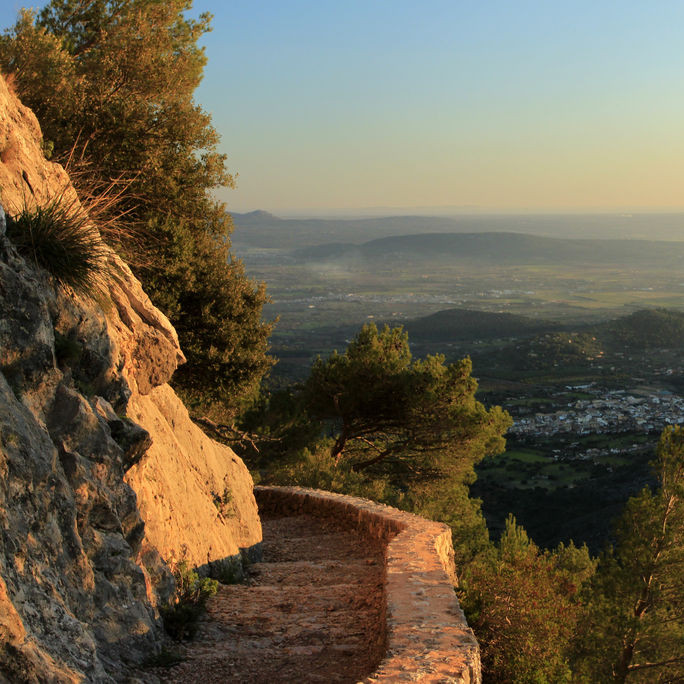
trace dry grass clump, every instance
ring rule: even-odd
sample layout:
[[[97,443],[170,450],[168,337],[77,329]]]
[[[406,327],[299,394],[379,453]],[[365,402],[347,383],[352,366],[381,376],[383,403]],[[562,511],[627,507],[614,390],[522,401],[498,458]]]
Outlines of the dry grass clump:
[[[63,165],[87,215],[96,226],[104,242],[122,257],[129,264],[138,266],[147,264],[147,259],[143,233],[140,226],[132,218],[139,206],[132,189],[138,174],[130,176],[122,175],[116,178],[105,179],[102,172],[86,155],[87,144],[81,147],[77,141],[68,153],[54,160]]]
[[[7,236],[23,257],[49,272],[59,286],[92,298],[102,291],[107,280],[107,249],[97,229],[89,216],[75,197],[71,199],[60,193],[43,206],[31,207],[25,203],[24,207],[7,221]]]

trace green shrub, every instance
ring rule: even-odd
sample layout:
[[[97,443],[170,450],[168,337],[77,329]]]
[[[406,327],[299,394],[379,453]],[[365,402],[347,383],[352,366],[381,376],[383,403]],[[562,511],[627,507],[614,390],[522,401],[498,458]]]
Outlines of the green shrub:
[[[218,562],[213,563],[211,567],[211,576],[221,584],[228,585],[240,584],[244,579],[244,572],[243,567],[246,563],[241,559],[228,558]]]
[[[26,205],[16,214],[7,219],[7,236],[23,257],[49,272],[60,286],[88,296],[93,296],[102,291],[106,278],[107,270],[105,258],[106,248],[97,230],[77,199],[68,199],[61,193],[42,206],[30,207]]]
[[[202,578],[189,565],[185,560],[178,563],[173,570],[174,577],[176,582],[176,591],[173,604],[161,610],[165,629],[172,638],[179,640],[193,637],[196,631],[198,619],[205,610],[207,600],[218,591],[218,581],[208,578]]]
[[[366,498],[396,506],[401,506],[401,494],[392,488],[387,478],[353,471],[351,464],[343,461],[336,463],[329,453],[330,441],[323,440],[310,449],[305,448],[297,452],[290,461],[281,464],[273,469],[268,478],[269,484],[302,486]]]
[[[55,341],[55,355],[57,363],[59,367],[70,366],[79,362],[83,352],[83,348],[78,342],[71,338],[62,334],[56,330],[54,331]]]
[[[212,493],[212,500],[218,512],[225,518],[235,516],[235,512],[232,493],[230,489],[225,485],[222,494],[215,492]]]

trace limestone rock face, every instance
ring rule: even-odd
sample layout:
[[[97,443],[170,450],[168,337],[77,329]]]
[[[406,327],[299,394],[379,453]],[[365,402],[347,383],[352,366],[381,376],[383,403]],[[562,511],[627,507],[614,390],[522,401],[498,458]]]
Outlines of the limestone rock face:
[[[125,453],[98,407],[111,406],[104,397],[86,396],[77,390],[70,368],[58,366],[55,351],[55,329],[50,311],[59,310],[59,298],[18,258],[6,238],[0,236],[0,530],[0,563],[3,642],[0,646],[0,670],[12,681],[35,681],[48,675],[56,681],[113,681],[109,672],[125,669],[126,662],[137,663],[156,650],[162,629],[153,604],[157,598],[148,592],[144,570],[135,562],[145,533],[133,490],[123,482]],[[150,564],[162,565],[157,557]]]
[[[0,681],[107,682],[126,679],[128,669],[158,651],[162,629],[156,605],[169,597],[173,581],[164,560],[185,558],[197,566],[220,561],[260,544],[261,532],[248,471],[229,449],[214,443],[192,424],[182,404],[167,383],[183,358],[174,329],[164,315],[154,307],[129,269],[113,252],[107,256],[111,279],[105,305],[55,289],[48,276],[23,260],[5,235],[4,213],[0,210]],[[62,168],[43,159],[39,126],[33,114],[17,101],[0,76],[0,203],[11,213],[26,205],[41,204],[59,195],[70,197],[75,192]]]
[[[22,207],[25,201],[35,201],[43,203],[49,200],[55,192],[65,191],[69,192],[70,185],[68,176],[60,165],[46,163],[41,148],[42,136],[37,119],[30,109],[22,105],[18,99],[11,94],[4,79],[0,76],[0,188],[2,192],[2,200],[5,210],[13,213]]]
[[[154,434],[154,440],[144,459],[127,472],[126,479],[138,494],[141,513],[146,522],[146,536],[165,559],[186,559],[195,566],[212,565],[229,558],[236,558],[241,550],[252,550],[261,540],[258,512],[251,485],[251,478],[244,463],[228,448],[209,439],[190,419],[186,409],[168,384],[153,389],[147,396],[134,395],[128,405],[128,416]],[[196,496],[197,491],[209,492],[209,496]]]

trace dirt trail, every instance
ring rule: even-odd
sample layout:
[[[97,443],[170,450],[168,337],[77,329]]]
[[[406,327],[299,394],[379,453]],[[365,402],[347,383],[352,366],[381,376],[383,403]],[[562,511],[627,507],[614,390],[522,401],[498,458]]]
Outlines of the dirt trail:
[[[210,684],[227,682],[279,684],[285,682],[356,682],[374,670],[384,652],[383,625],[383,560],[381,547],[329,521],[306,516],[263,519],[264,541],[263,562],[250,566],[248,583],[241,585],[221,586],[218,593],[210,602],[195,639],[184,647],[187,660],[171,669],[156,672],[165,682]]]

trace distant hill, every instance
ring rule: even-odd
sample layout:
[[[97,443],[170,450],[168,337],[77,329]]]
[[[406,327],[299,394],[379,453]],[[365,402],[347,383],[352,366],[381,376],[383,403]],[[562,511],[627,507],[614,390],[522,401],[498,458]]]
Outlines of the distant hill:
[[[502,232],[577,239],[597,238],[606,239],[638,239],[684,241],[684,214],[645,214],[625,215],[615,214],[573,215],[467,214],[456,216],[398,216],[344,219],[320,219],[282,218],[265,211],[255,211],[243,214],[231,212],[235,226],[232,243],[239,249],[254,248],[294,249],[319,245],[333,242],[357,244],[390,236],[433,233],[463,233]]]
[[[486,223],[469,221],[463,222],[454,219],[439,217],[414,217],[410,216],[360,219],[283,219],[264,211],[255,211],[245,214],[231,213],[235,227],[232,242],[237,247],[294,249],[333,243],[345,243],[354,244],[366,241],[370,238],[377,238],[410,233],[471,231],[486,227]]]
[[[239,213],[232,213],[231,215],[235,224],[238,225],[267,225],[280,222],[284,220],[266,211],[260,210],[250,212],[241,214]]]
[[[449,263],[490,264],[499,266],[514,265],[569,265],[586,266],[591,264],[679,269],[684,268],[684,242],[664,242],[640,240],[559,239],[515,233],[432,233],[394,236],[373,240],[359,245],[334,243],[301,249],[294,253],[295,257],[304,262],[341,262],[347,264],[384,261],[395,261],[403,263]]]
[[[684,344],[684,313],[667,309],[651,309],[637,311],[630,315],[616,320],[606,325],[605,335],[611,337],[617,342],[634,349],[665,348],[681,348]]]
[[[684,312],[667,309],[645,309],[613,320],[586,326],[573,326],[573,330],[558,328],[536,331],[532,330],[530,324],[537,321],[522,316],[502,318],[508,314],[501,314],[501,337],[518,337],[516,341],[503,347],[472,354],[480,368],[494,369],[512,368],[518,371],[548,369],[559,366],[585,366],[603,357],[626,351],[630,354],[652,354],[654,349],[681,349],[684,344]],[[431,330],[429,325],[432,316],[417,320],[424,341],[435,342],[460,339],[456,336],[448,338],[448,323],[443,333]],[[487,314],[473,318],[475,322],[482,321],[482,332],[486,331]],[[449,310],[435,314],[435,321],[448,320]],[[495,333],[496,326],[492,325],[490,339],[498,337]],[[520,327],[516,327],[516,319],[522,319]],[[475,333],[480,332],[474,324],[471,330]]]
[[[514,367],[520,370],[531,370],[563,365],[585,364],[604,355],[624,350],[637,353],[660,348],[675,349],[684,347],[684,312],[666,309],[650,309],[640,310],[626,316],[597,324],[581,326],[575,324],[568,326],[553,321],[506,313],[495,313],[466,309],[452,308],[406,322],[404,326],[412,343],[425,344],[439,344],[480,340],[503,340],[516,337],[515,342],[499,348],[480,352],[473,348],[473,354],[480,366]]]
[[[561,325],[554,322],[506,313],[496,313],[454,308],[441,311],[431,315],[409,321],[404,325],[412,342],[444,342],[461,340],[488,339],[532,335],[561,329]]]

